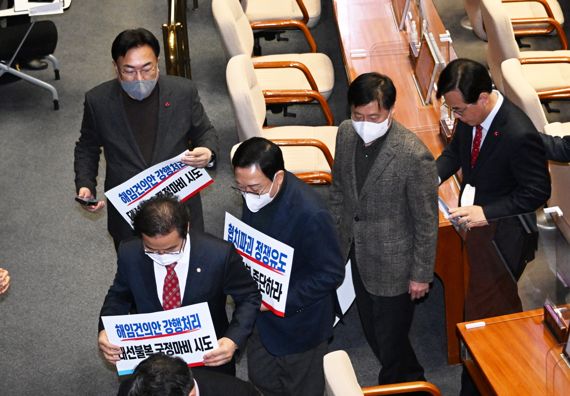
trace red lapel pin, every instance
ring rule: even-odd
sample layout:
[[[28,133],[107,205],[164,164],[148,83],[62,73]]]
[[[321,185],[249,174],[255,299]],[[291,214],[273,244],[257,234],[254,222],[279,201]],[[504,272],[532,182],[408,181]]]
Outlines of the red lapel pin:
[[[169,101],[167,101],[164,103],[164,107],[168,108],[169,106],[170,108],[170,104],[171,105]]]
[[[499,136],[499,132],[497,131],[495,131],[494,134],[495,137],[498,137]]]

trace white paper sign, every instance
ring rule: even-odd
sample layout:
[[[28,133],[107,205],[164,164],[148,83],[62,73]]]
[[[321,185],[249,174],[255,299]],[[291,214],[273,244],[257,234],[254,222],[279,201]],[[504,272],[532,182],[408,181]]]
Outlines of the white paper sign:
[[[103,316],[102,320],[110,343],[120,347],[122,351],[121,360],[117,362],[117,370],[119,375],[127,375],[132,373],[137,365],[151,355],[159,352],[180,357],[191,367],[203,365],[203,355],[208,352],[218,347],[217,339],[209,309],[208,304],[204,302],[171,310],[145,314],[139,314],[112,316]]]
[[[155,165],[143,171],[121,184],[104,193],[106,196],[127,222],[132,226],[132,220],[137,209],[141,202],[159,194],[163,194],[169,192],[175,195],[180,201],[184,202],[214,182],[204,169],[191,167],[180,162],[181,154]]]
[[[224,239],[234,244],[238,252],[242,257],[245,265],[251,273],[252,277],[256,281],[262,296],[262,304],[278,316],[284,316],[293,259],[294,249],[287,245],[256,230],[230,214],[226,212],[224,231]]]
[[[353,303],[355,299],[355,291],[352,278],[351,262],[349,259],[345,266],[345,276],[343,282],[337,289],[337,296],[341,310],[343,316],[345,314]],[[337,315],[335,318],[334,326],[336,326],[340,319]]]

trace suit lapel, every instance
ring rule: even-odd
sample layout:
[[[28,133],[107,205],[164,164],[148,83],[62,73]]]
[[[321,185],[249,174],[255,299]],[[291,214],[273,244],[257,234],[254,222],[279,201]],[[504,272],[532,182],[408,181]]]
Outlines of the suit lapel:
[[[143,164],[142,168],[146,168],[148,166],[137,143],[129,122],[127,116],[123,100],[123,94],[121,86],[118,82],[114,86],[114,93],[109,96],[109,105],[111,110],[111,114],[116,111],[118,111],[117,123],[115,127],[118,135],[119,134],[123,135],[125,140],[140,163]]]
[[[351,182],[352,194],[354,198],[358,198],[358,193],[356,177],[356,145],[358,141],[358,136],[356,132],[352,126],[351,126],[346,142],[347,148],[346,148],[348,155],[350,165],[347,169],[347,177]]]
[[[202,272],[201,265],[205,262],[204,257],[199,248],[198,244],[193,243],[198,237],[191,235],[190,240],[191,247],[188,270],[187,275],[184,296],[182,300],[182,306],[186,306],[192,304],[192,300],[190,296],[199,297],[200,284],[202,280],[200,276]]]
[[[144,281],[144,287],[148,292],[156,311],[160,311],[163,309],[157,292],[157,288],[155,275],[154,270],[154,265],[151,259],[143,253],[142,263],[141,270],[143,272],[142,277]]]
[[[169,128],[173,112],[172,108],[176,105],[171,98],[171,91],[167,83],[165,83],[165,79],[159,78],[158,88],[159,90],[158,117],[158,122],[154,147],[152,158],[152,163],[157,163],[163,150],[163,146],[168,138],[169,132]],[[191,112],[191,109],[187,110]]]
[[[486,135],[484,140],[478,157],[474,168],[472,172],[474,178],[478,172],[489,158],[498,145],[502,137],[501,130],[504,130],[505,121],[503,117],[503,111],[502,113],[503,105],[494,118]]]
[[[392,159],[394,158],[397,146],[400,144],[400,139],[399,132],[393,121],[393,123],[386,137],[386,140],[383,144],[366,178],[360,194],[360,198],[365,197],[368,191],[375,182],[382,174]]]

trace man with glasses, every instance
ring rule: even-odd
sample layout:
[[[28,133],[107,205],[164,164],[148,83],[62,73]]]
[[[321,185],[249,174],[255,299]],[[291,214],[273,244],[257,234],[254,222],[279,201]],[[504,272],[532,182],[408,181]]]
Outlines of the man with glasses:
[[[157,196],[142,203],[133,220],[135,231],[139,237],[123,242],[118,252],[118,267],[114,281],[107,294],[100,315],[126,315],[133,310],[137,313],[151,313],[207,301],[220,346],[206,354],[204,361],[206,366],[214,367],[219,371],[235,375],[234,353],[238,349],[243,350],[247,338],[251,332],[260,306],[261,297],[256,285],[233,246],[229,243],[191,228],[186,207],[174,197]],[[99,348],[108,362],[114,363],[119,360],[120,348],[109,343],[107,335],[100,319],[99,324]],[[225,310],[227,296],[231,296],[236,305],[230,323]]]
[[[323,358],[328,349],[328,341],[332,336],[336,290],[343,280],[344,267],[332,218],[326,206],[312,189],[292,174],[285,170],[281,149],[271,141],[262,138],[254,137],[243,142],[236,151],[232,160],[236,185],[244,200],[242,220],[255,229],[292,247],[294,253],[284,317],[277,316],[262,305],[247,349],[248,371],[251,382],[266,396],[322,396],[324,392]]]
[[[467,59],[456,59],[448,64],[439,77],[437,97],[444,97],[448,106],[456,115],[458,123],[452,140],[437,160],[438,175],[443,182],[461,169],[461,201],[458,208],[450,209],[451,216],[469,228],[466,243],[469,260],[469,275],[465,303],[465,320],[474,320],[521,311],[522,307],[516,284],[528,261],[532,260],[537,242],[531,231],[537,232],[534,211],[544,204],[550,195],[550,182],[544,147],[539,134],[528,116],[500,93],[492,88],[492,81],[486,68],[477,62]],[[478,394],[465,372],[462,379],[462,395]]]
[[[394,120],[394,106],[396,98],[396,89],[390,77],[377,73],[366,73],[357,77],[348,88],[348,101],[351,111],[351,119],[340,124],[337,136],[330,201],[331,209],[339,231],[343,257],[350,259],[357,306],[366,339],[382,366],[378,376],[378,384],[425,380],[423,368],[417,359],[409,339],[409,333],[417,300],[427,295],[433,277],[438,227],[437,198],[437,175],[433,156],[416,135]]]
[[[105,205],[105,201],[96,199],[96,180],[101,149],[103,149],[106,162],[105,191],[115,187],[147,168],[185,151],[180,161],[194,167],[214,167],[218,141],[216,133],[204,110],[194,83],[190,80],[173,76],[159,76],[158,58],[160,49],[157,38],[145,28],[121,31],[112,44],[112,56],[117,78],[95,87],[86,94],[81,134],[75,149],[75,182],[78,197],[87,203],[83,208],[91,212],[100,211]],[[111,204],[108,210],[108,228],[117,249],[121,241],[132,236],[132,229]],[[198,194],[187,201],[190,210],[193,229],[203,230],[204,226],[200,196]]]

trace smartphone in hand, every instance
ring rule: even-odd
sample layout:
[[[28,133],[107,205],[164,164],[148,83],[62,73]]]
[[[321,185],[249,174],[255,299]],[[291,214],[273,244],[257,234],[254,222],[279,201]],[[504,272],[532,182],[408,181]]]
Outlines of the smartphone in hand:
[[[85,206],[95,206],[98,204],[98,200],[93,198],[87,199],[80,197],[75,197],[75,201],[76,201],[82,205]]]

